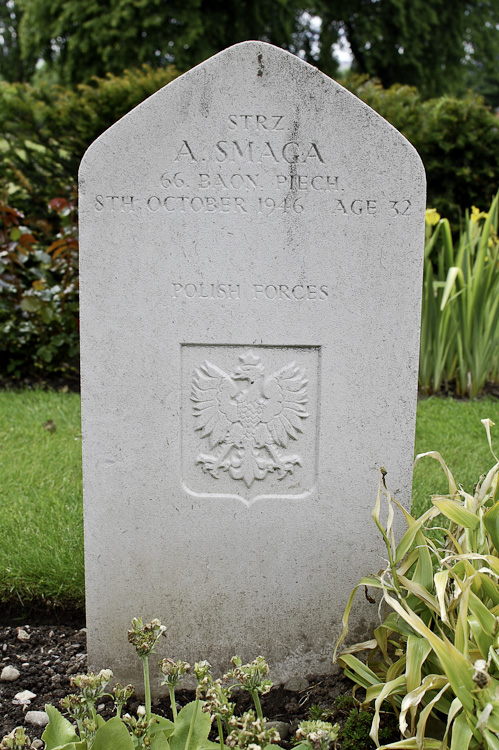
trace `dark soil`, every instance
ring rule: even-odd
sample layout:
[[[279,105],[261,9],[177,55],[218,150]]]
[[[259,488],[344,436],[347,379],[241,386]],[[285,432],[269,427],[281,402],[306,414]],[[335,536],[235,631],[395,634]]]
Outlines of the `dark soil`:
[[[30,625],[0,627],[0,672],[7,665],[15,667],[21,674],[14,682],[0,682],[0,739],[17,726],[24,725],[31,740],[40,738],[44,729],[27,724],[24,718],[26,710],[43,710],[47,702],[59,708],[59,700],[70,692],[70,676],[86,672],[86,630],[75,620],[71,625]],[[299,722],[309,718],[309,708],[316,704],[331,713],[324,718],[329,721],[344,724],[352,710],[352,701],[348,698],[334,705],[338,696],[351,695],[351,683],[341,673],[335,676],[321,677],[307,677],[308,684],[302,685],[298,691],[286,690],[282,687],[273,688],[270,693],[262,697],[263,712],[269,720],[282,721],[289,725],[289,738],[293,736]],[[37,695],[25,709],[13,703],[15,695],[26,689]],[[165,698],[154,702],[154,712],[171,718],[169,699]],[[238,713],[252,707],[250,695],[242,692],[237,698]],[[103,699],[99,710],[104,719],[113,716],[111,700]],[[192,691],[180,690],[176,693],[179,706],[193,699]],[[375,747],[366,736],[358,746],[360,750]],[[139,703],[132,695],[127,710],[134,714]],[[284,741],[281,745],[289,748],[293,743]]]

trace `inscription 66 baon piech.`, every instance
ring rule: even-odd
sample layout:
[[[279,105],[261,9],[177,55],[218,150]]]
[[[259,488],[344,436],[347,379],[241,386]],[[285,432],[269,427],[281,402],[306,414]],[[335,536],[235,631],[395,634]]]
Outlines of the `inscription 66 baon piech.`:
[[[299,454],[285,452],[291,440],[297,440],[303,431],[302,423],[309,415],[305,406],[307,402],[307,382],[302,369],[292,362],[267,376],[260,356],[249,350],[239,356],[239,363],[230,374],[207,360],[199,367],[194,369],[191,392],[196,429],[202,438],[206,438],[212,453],[199,453],[195,460],[205,472],[218,479],[221,471],[226,471],[232,479],[241,480],[249,488],[256,479],[261,480],[272,472],[280,479],[293,472],[295,465],[302,465]]]

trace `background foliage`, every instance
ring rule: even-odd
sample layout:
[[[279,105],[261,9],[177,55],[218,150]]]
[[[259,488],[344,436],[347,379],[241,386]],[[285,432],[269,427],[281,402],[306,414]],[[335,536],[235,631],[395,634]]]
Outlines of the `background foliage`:
[[[88,145],[103,131],[136,105],[179,74],[174,68],[156,69],[146,66],[117,76],[111,75],[82,84],[73,89],[45,82],[38,84],[0,82],[0,148],[2,156],[0,169],[0,375],[52,377],[61,375],[77,378],[78,332],[78,250],[75,202],[78,165]],[[414,87],[396,85],[384,90],[380,83],[364,77],[350,76],[344,82],[352,91],[380,113],[411,140],[422,156],[427,169],[429,203],[450,220],[457,238],[463,208],[473,205],[486,209],[496,190],[499,171],[499,130],[496,118],[477,96],[463,99],[445,97],[425,101]],[[438,381],[426,382],[427,390],[439,390]]]
[[[27,81],[40,77],[71,85],[88,81],[95,75],[119,74],[127,67],[137,67],[145,63],[157,68],[173,63],[182,72],[232,44],[249,39],[261,39],[298,54],[331,76],[338,73],[338,45],[348,45],[353,57],[352,67],[355,71],[379,78],[385,87],[398,83],[418,86],[425,96],[437,96],[447,93],[462,94],[469,85],[488,97],[491,104],[499,105],[498,38],[499,8],[496,0],[432,0],[346,0],[201,0],[107,0],[103,2],[72,0],[6,0],[0,11],[0,34],[4,39],[0,61],[0,78],[11,81]],[[40,68],[35,65],[38,59],[44,62]]]

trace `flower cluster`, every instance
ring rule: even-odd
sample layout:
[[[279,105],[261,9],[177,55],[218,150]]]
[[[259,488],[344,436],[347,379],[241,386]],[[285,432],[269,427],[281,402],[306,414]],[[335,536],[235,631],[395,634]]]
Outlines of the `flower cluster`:
[[[150,745],[150,741],[147,735],[150,723],[147,717],[147,712],[145,706],[141,705],[137,707],[137,717],[132,717],[128,713],[123,716],[123,721],[129,728],[132,733],[138,739],[138,747],[147,747]]]
[[[280,736],[277,730],[273,728],[267,729],[265,719],[257,718],[254,710],[247,711],[240,717],[233,716],[228,723],[232,730],[226,739],[226,745],[232,748],[240,748],[246,750],[261,750],[271,743],[276,743],[280,741]]]
[[[118,682],[113,689],[114,701],[118,717],[121,715],[121,711],[123,707],[127,702],[132,695],[134,691],[133,685],[129,684],[124,687]]]
[[[235,667],[224,676],[224,679],[233,679],[240,684],[240,687],[251,692],[255,691],[264,695],[269,692],[273,684],[270,679],[266,679],[269,674],[269,667],[264,657],[260,656],[256,657],[251,663],[243,665],[240,656],[235,656],[230,660]]]
[[[313,750],[328,750],[330,743],[337,739],[339,731],[339,724],[332,725],[330,723],[318,720],[312,721],[304,721],[300,723],[296,735],[296,739],[309,746]]]
[[[221,680],[217,678],[207,690],[205,696],[205,702],[202,708],[202,712],[210,713],[213,718],[219,718],[227,723],[234,716],[235,704],[230,701],[230,688],[224,687]]]
[[[14,730],[4,737],[0,742],[0,750],[26,750],[31,747],[31,739],[27,736],[23,727],[16,727]]]
[[[108,669],[103,669],[97,675],[91,672],[87,674],[80,674],[72,677],[70,681],[71,687],[79,689],[83,700],[93,702],[104,694],[107,685],[113,677],[113,672]]]
[[[166,626],[162,625],[160,619],[154,619],[149,623],[144,624],[142,618],[134,618],[132,622],[132,628],[128,632],[128,641],[135,646],[138,656],[143,659],[153,653],[156,645],[161,635],[166,635]]]
[[[212,684],[211,664],[205,660],[195,663],[193,670],[197,680],[198,684],[196,691],[196,699],[203,699]]]
[[[169,658],[164,658],[159,661],[159,667],[164,676],[164,679],[161,684],[175,687],[180,683],[180,678],[190,670],[190,664],[180,660],[176,662]]]

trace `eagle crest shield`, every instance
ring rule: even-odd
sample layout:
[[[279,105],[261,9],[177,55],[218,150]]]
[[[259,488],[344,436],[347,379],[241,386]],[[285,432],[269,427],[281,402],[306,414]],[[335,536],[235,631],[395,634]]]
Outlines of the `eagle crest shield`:
[[[194,368],[191,391],[191,398],[196,430],[209,446],[210,452],[197,454],[196,463],[207,473],[218,479],[222,470],[235,480],[242,480],[248,488],[257,480],[262,480],[272,472],[279,480],[293,473],[295,466],[301,466],[300,454],[287,451],[289,444],[298,440],[303,430],[303,423],[309,415],[307,411],[307,381],[302,370],[294,361],[267,376],[259,355],[249,349],[239,356],[239,363],[231,373],[206,360],[200,367]]]

